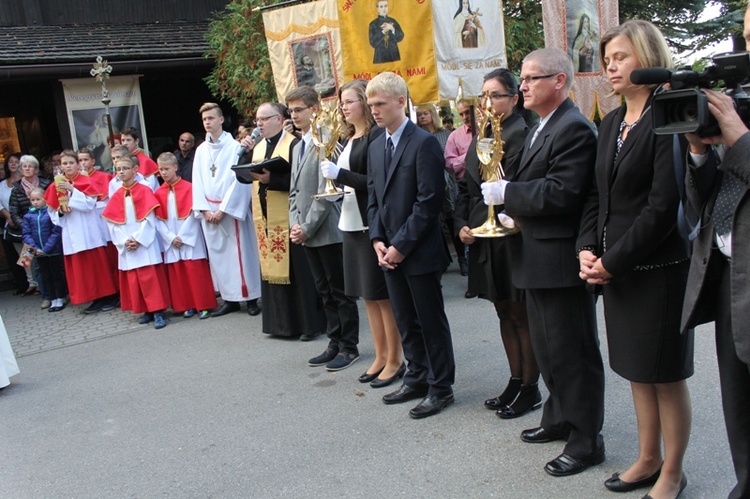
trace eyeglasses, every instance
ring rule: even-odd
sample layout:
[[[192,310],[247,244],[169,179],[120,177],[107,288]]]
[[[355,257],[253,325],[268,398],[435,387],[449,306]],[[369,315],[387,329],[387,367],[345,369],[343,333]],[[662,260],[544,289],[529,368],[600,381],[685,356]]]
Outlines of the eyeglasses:
[[[484,93],[479,96],[480,101],[484,100],[488,97],[493,100],[498,100],[505,97],[509,97],[513,98],[514,94],[506,93],[493,92],[491,93]]]
[[[522,86],[525,82],[528,85],[530,85],[535,81],[542,79],[552,78],[553,77],[561,73],[556,73],[548,74],[544,75],[532,76],[520,77],[519,81]]]
[[[361,101],[355,100],[345,100],[341,102],[339,107],[342,108],[352,106],[352,105],[357,103]]]
[[[263,117],[257,117],[254,123],[256,126],[260,125],[264,123],[272,118],[279,116],[279,114],[273,114],[275,115],[271,115]]]
[[[298,107],[294,108],[290,108],[289,110],[291,114],[298,114],[303,113],[301,112],[305,110],[310,108],[308,107]]]

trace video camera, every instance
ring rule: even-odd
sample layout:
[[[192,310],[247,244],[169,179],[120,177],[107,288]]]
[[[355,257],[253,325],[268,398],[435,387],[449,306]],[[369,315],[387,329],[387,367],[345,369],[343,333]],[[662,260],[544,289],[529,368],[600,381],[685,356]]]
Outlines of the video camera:
[[[669,83],[671,88],[655,95],[651,105],[652,120],[654,133],[660,135],[695,133],[703,138],[722,134],[718,124],[709,110],[707,96],[700,88],[712,88],[720,81],[724,82],[724,92],[733,98],[738,114],[747,125],[750,121],[750,98],[740,86],[750,80],[750,53],[745,52],[717,54],[713,56],[711,65],[701,72],[694,71],[690,65],[674,70],[663,68],[645,68],[633,70],[630,79],[633,84],[656,84]]]

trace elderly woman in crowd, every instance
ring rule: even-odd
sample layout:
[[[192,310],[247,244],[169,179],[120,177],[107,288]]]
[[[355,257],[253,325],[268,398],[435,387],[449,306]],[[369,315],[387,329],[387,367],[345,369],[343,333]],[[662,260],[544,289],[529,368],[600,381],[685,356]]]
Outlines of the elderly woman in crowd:
[[[4,176],[0,184],[0,220],[0,237],[5,255],[15,282],[17,295],[22,294],[28,289],[29,285],[25,272],[21,267],[15,264],[19,257],[18,253],[13,242],[21,242],[22,238],[21,231],[21,227],[16,227],[11,218],[9,208],[9,203],[11,192],[16,182],[20,181],[20,175],[19,170],[21,153],[13,153],[6,157],[3,170]]]

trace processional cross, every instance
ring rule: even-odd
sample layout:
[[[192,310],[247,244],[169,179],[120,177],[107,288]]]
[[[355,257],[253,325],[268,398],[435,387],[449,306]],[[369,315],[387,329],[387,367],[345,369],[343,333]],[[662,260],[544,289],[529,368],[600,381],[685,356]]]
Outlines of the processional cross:
[[[105,114],[107,121],[109,136],[109,146],[114,147],[114,135],[111,118],[109,107],[111,100],[108,94],[108,90],[106,85],[106,81],[113,69],[111,65],[105,60],[101,56],[97,56],[96,62],[90,72],[91,76],[95,77],[96,81],[101,82],[102,86],[102,102],[105,106]]]

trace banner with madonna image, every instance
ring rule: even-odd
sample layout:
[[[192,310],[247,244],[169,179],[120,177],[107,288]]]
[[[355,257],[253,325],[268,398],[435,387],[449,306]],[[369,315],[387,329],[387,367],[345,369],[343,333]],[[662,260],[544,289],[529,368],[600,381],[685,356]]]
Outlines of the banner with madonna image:
[[[336,0],[320,0],[316,1],[264,12],[263,20],[275,85],[279,102],[284,102],[287,94],[296,87],[306,85],[315,88],[324,100],[336,98],[341,81],[343,70]]]
[[[477,97],[481,92],[484,75],[495,69],[507,66],[505,45],[502,0],[442,0],[433,4],[433,18],[435,37],[435,49],[440,97],[444,99],[456,98],[458,88],[458,81],[461,77],[464,95]]]
[[[606,78],[606,68],[601,68],[599,49],[599,42],[603,33],[619,24],[618,15],[618,0],[542,0],[545,46],[559,48],[566,51],[572,59],[575,73],[574,84],[571,90],[571,97],[584,115],[593,121],[597,113],[602,117],[621,104],[618,97],[609,95],[611,88]]]
[[[342,42],[346,48],[343,55],[346,82],[359,78],[370,80],[379,73],[391,71],[402,76],[408,85],[412,101],[417,104],[438,101],[438,95],[433,38],[431,0],[338,0]]]

